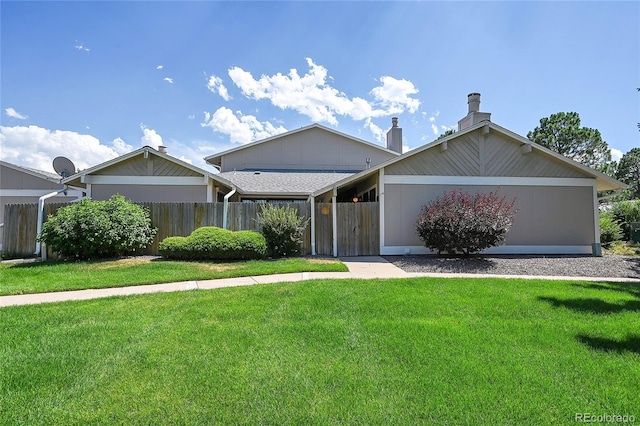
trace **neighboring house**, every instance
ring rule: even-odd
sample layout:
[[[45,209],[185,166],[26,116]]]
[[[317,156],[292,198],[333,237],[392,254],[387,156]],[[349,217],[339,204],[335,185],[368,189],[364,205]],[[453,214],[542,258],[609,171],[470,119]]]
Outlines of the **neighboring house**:
[[[159,150],[147,146],[77,173],[62,180],[64,184],[83,188],[87,196],[97,200],[105,200],[118,193],[135,202],[214,202],[219,200],[232,189],[232,184],[208,171],[199,168],[167,154],[166,148],[161,146]]]
[[[315,124],[225,151],[205,158],[207,162],[217,168],[221,172],[215,176],[226,179],[239,191],[232,201],[285,200],[289,201],[308,200],[310,195],[320,189],[389,159],[399,156],[402,146],[401,129],[395,126],[387,148],[344,134],[318,124]]]
[[[459,130],[453,134],[376,165],[355,175],[315,192],[315,201],[339,201],[344,194],[360,196],[373,188],[378,191],[380,204],[380,255],[428,253],[416,233],[415,225],[422,206],[454,188],[473,193],[499,190],[499,194],[517,198],[516,205],[519,209],[504,246],[488,249],[485,253],[523,254],[527,253],[580,254],[599,253],[598,191],[624,189],[626,185],[604,174],[571,160],[491,122],[490,114],[479,111],[480,95],[475,93],[468,96],[469,112],[459,123]]]
[[[61,177],[57,174],[16,165],[4,161],[0,161],[0,224],[4,224],[5,206],[9,204],[26,204],[37,203],[40,197],[57,191],[62,189]],[[67,192],[48,199],[48,202],[69,202],[77,199],[81,197],[82,193],[76,189],[70,188]],[[2,244],[4,240],[4,227],[0,225],[0,250],[2,250]]]

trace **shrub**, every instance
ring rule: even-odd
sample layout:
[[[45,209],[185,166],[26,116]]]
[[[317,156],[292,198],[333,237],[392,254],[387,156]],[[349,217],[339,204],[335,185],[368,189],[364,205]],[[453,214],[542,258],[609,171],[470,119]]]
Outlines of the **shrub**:
[[[39,241],[43,242],[62,257],[80,259],[114,257],[134,252],[147,246],[154,238],[156,231],[151,225],[148,212],[145,208],[126,200],[122,195],[116,194],[106,201],[94,201],[89,198],[85,198],[78,202],[61,208],[44,223]]]
[[[640,200],[629,200],[627,201],[622,201],[614,204],[611,211],[616,221],[621,225],[623,234],[622,238],[626,240],[630,240],[630,222],[640,222]]]
[[[284,257],[294,255],[299,252],[305,230],[310,220],[299,216],[297,210],[288,206],[278,206],[271,204],[264,204],[258,216],[258,222],[261,226],[262,232],[266,240],[269,254],[274,257]]]
[[[605,247],[609,247],[612,242],[622,239],[622,229],[620,224],[614,217],[613,213],[609,212],[601,212],[599,216],[600,234],[600,240],[601,244]]]
[[[192,232],[188,237],[167,237],[159,244],[159,250],[163,257],[168,258],[181,259],[236,260],[259,259],[266,255],[267,247],[265,239],[260,233],[253,231],[231,231],[215,227],[201,227]]]
[[[417,232],[426,247],[439,253],[460,254],[466,255],[479,252],[487,248],[503,244],[506,233],[512,225],[517,210],[514,206],[515,198],[510,202],[506,202],[505,197],[498,197],[497,192],[470,194],[454,189],[422,207],[416,226]]]

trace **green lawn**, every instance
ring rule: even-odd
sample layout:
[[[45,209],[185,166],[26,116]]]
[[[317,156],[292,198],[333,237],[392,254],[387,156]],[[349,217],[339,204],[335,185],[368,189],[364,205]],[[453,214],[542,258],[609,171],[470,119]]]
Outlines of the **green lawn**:
[[[0,424],[151,424],[155,425],[194,424],[390,424],[511,425],[573,424],[576,413],[631,415],[640,420],[640,287],[636,284],[484,279],[421,279],[393,280],[325,280],[102,299],[87,301],[0,308]]]
[[[130,258],[117,260],[72,263],[68,262],[7,263],[0,264],[0,295],[37,293],[96,288],[118,287],[195,280],[202,280],[300,272],[341,272],[349,270],[340,260],[328,259],[294,258],[263,261],[249,261],[221,263],[201,261],[176,261],[142,258]]]

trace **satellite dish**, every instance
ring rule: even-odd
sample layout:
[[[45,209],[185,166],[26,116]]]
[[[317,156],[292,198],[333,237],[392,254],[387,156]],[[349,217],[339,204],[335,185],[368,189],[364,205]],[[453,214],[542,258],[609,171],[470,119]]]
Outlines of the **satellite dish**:
[[[53,159],[53,167],[56,172],[63,178],[65,178],[75,173],[76,171],[75,166],[72,161],[65,157],[59,156]]]

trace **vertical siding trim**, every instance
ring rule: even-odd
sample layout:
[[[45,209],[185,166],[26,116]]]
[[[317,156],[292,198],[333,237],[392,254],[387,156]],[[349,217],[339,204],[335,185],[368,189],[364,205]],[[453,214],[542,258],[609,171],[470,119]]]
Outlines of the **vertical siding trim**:
[[[593,186],[593,195],[594,217],[594,243],[600,244],[600,237],[599,216],[599,209],[597,191],[597,185],[594,179]]]
[[[479,176],[486,176],[486,162],[487,164],[486,157],[487,157],[486,152],[486,145],[485,147],[486,140],[485,136],[484,131],[479,134],[478,140],[478,144],[479,166]]]
[[[312,193],[309,198],[310,206],[310,222],[311,229],[310,231],[311,253],[312,257],[317,255],[316,250],[316,233],[315,210],[315,198]]]
[[[385,201],[384,197],[385,189],[385,169],[381,168],[379,171],[379,184],[378,182],[379,190],[379,231],[380,235],[379,237],[379,241],[380,253],[385,244],[385,237],[384,239],[385,231]]]
[[[337,220],[337,188],[334,187],[333,191],[332,200],[332,222],[333,244],[333,257],[338,257],[338,244],[337,227],[338,229]]]

